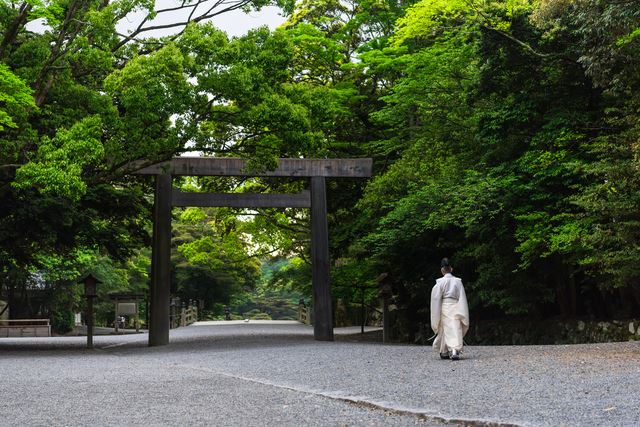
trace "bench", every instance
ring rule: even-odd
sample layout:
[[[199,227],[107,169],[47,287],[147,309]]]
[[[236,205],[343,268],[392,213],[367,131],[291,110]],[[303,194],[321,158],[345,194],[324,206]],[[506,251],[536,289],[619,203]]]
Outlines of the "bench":
[[[0,337],[51,337],[51,328],[49,319],[13,319],[11,320],[0,320]]]

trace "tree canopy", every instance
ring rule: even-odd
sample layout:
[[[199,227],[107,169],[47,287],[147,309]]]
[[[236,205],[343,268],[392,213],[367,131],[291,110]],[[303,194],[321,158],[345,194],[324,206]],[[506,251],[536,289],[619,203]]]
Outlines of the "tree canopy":
[[[152,1],[50,1],[0,4],[0,272],[5,294],[25,294],[31,273],[53,270],[51,283],[68,283],[93,260],[109,257],[124,271],[149,243],[150,181],[128,175],[139,160],[151,164],[189,151],[247,158],[253,168],[271,169],[278,157],[374,157],[374,177],[368,182],[330,181],[328,201],[336,296],[356,299],[384,271],[392,278],[397,305],[407,320],[407,337],[412,338],[426,317],[426,297],[436,276],[439,258],[449,256],[465,282],[475,316],[637,316],[640,311],[638,156],[640,88],[640,4],[625,0],[395,0],[182,2],[158,11]],[[290,258],[269,268],[269,281],[308,291],[308,216],[297,209],[252,211],[187,209],[174,212],[175,292],[227,302],[234,292],[260,284],[260,261],[273,256]],[[234,9],[254,10],[270,4],[281,6],[288,19],[279,29],[258,28],[240,37],[229,37],[207,19]],[[175,183],[188,191],[298,191],[308,184],[298,180],[199,178]],[[115,24],[135,10],[144,16],[128,35],[119,33]],[[179,10],[187,14],[167,25],[171,35],[155,35],[164,25],[153,19]],[[34,21],[45,23],[42,31],[31,30]]]

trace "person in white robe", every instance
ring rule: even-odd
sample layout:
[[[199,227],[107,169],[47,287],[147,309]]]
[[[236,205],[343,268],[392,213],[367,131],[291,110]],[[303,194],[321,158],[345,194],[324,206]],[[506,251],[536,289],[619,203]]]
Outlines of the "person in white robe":
[[[462,280],[452,274],[453,270],[448,259],[444,258],[441,263],[442,278],[437,279],[436,284],[432,289],[430,302],[431,326],[436,336],[433,345],[434,350],[440,353],[441,358],[446,359],[458,360],[463,347],[463,339],[469,328],[469,313],[467,300]]]

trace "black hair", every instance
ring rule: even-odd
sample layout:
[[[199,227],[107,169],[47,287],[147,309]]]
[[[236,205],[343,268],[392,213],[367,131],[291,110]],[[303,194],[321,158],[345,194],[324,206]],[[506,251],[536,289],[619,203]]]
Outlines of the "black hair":
[[[447,269],[447,270],[451,269],[451,265],[449,259],[445,257],[441,261],[441,268]]]

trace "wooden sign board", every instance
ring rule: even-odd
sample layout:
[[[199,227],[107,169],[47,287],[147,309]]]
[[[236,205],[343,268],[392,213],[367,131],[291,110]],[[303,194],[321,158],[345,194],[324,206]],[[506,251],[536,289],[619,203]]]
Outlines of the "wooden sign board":
[[[117,306],[117,311],[116,315],[133,315],[137,314],[137,310],[136,303],[118,303]]]

